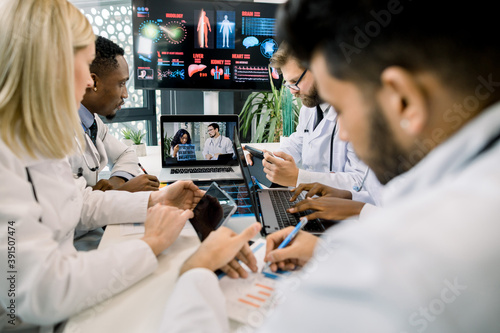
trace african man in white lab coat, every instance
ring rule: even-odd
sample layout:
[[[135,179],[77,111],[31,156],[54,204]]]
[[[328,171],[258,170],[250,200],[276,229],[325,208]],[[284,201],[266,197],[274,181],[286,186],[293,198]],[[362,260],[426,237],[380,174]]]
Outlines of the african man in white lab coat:
[[[78,110],[86,143],[79,153],[71,156],[70,163],[74,174],[85,178],[87,185],[96,190],[123,190],[133,192],[159,190],[159,181],[155,176],[143,174],[136,154],[132,148],[127,146],[110,134],[109,129],[99,116],[105,117],[109,120],[113,119],[124,104],[124,100],[128,97],[126,83],[129,79],[129,68],[124,56],[124,50],[114,42],[99,35],[96,39],[96,57],[90,67],[93,85],[87,89],[82,102]],[[109,179],[98,180],[99,173],[104,169],[107,164],[111,173]]]

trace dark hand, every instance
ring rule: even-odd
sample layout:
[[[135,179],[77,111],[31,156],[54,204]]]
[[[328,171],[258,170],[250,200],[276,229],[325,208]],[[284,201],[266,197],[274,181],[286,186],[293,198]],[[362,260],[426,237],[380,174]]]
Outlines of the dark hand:
[[[117,190],[127,191],[131,192],[146,191],[158,191],[160,183],[156,176],[145,174],[133,178],[116,189]]]
[[[306,216],[309,220],[319,218],[329,220],[342,220],[354,216],[359,215],[365,203],[346,199],[336,198],[337,197],[322,196],[324,197],[308,198],[299,202],[291,208],[287,210],[291,214],[304,211],[309,209],[314,211],[314,212]]]
[[[104,179],[102,179],[95,184],[97,185],[92,186],[93,190],[98,190],[102,191],[113,190],[113,186],[108,180]]]
[[[295,201],[300,194],[304,191],[309,191],[304,198],[310,198],[316,195],[321,197],[325,196],[330,197],[334,197],[346,199],[352,199],[352,194],[350,191],[344,190],[339,189],[327,186],[323,184],[315,182],[317,183],[311,183],[299,184],[296,188],[291,190],[294,193],[290,201]]]

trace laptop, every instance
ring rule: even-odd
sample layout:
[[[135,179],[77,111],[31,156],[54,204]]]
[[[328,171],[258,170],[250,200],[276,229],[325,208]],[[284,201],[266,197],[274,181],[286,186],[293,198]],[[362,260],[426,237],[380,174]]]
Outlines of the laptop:
[[[232,138],[239,130],[239,120],[238,115],[161,115],[160,119],[161,137],[161,154],[162,168],[159,178],[160,182],[171,182],[179,180],[205,181],[222,180],[242,180],[242,174],[233,149]],[[188,139],[186,143],[175,139],[185,135]],[[178,149],[174,158],[174,142]],[[220,136],[212,137],[216,131],[216,127]],[[210,124],[213,131],[207,131]],[[210,155],[210,159],[205,158]]]
[[[285,211],[299,201],[304,200],[304,194],[300,195],[295,202],[290,202],[289,200],[293,194],[288,188],[263,188],[251,174],[245,159],[244,153],[237,133],[235,133],[233,143],[242,172],[243,179],[247,187],[256,219],[262,224],[262,230],[261,232],[264,236],[287,227],[296,225],[302,217],[313,212],[311,211],[306,211],[296,214],[291,214]],[[318,236],[328,228],[339,222],[317,219],[309,221],[303,230],[307,231]]]

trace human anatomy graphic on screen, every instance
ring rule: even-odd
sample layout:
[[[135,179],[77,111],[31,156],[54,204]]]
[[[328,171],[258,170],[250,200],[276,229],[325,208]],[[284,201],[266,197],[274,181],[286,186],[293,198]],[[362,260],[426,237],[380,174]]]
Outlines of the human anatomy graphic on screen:
[[[211,28],[210,21],[205,10],[203,8],[200,12],[200,15],[197,28],[198,36],[199,47],[202,48],[208,48],[208,34],[209,30],[211,33]]]
[[[216,47],[219,49],[235,49],[235,36],[236,32],[235,23],[235,11],[216,11],[216,17],[217,25],[215,30],[217,35],[216,38]]]
[[[219,32],[222,32],[223,36],[223,43],[222,47],[229,47],[229,34],[233,32],[231,28],[231,23],[228,19],[228,15],[224,15],[224,19],[221,24],[221,28]]]

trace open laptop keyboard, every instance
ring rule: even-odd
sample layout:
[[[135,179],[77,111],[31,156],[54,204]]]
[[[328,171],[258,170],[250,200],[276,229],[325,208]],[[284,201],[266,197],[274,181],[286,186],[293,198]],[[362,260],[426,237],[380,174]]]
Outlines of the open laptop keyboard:
[[[292,192],[288,191],[269,191],[271,201],[274,207],[274,211],[279,225],[281,229],[290,226],[295,226],[300,220],[304,216],[311,214],[314,211],[308,210],[299,213],[291,214],[286,211],[286,209],[290,208],[299,201],[304,200],[303,193],[298,197],[296,201],[292,202],[289,201],[293,194]],[[309,220],[307,224],[303,230],[310,232],[321,232],[326,229],[319,219]]]
[[[204,167],[202,168],[173,168],[170,170],[172,175],[173,174],[177,174],[194,173],[211,173],[230,172],[234,172],[234,169],[231,167]]]

